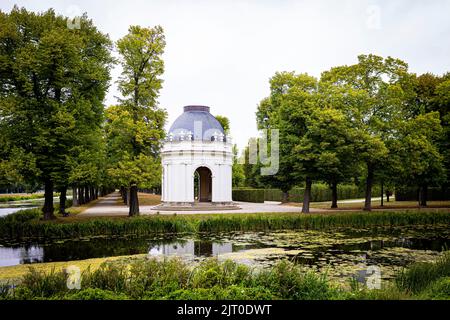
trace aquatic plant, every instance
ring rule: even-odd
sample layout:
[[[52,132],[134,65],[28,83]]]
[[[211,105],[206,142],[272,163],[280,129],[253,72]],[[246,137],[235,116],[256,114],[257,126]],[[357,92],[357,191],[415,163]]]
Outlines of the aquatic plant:
[[[67,274],[63,271],[38,272],[32,268],[16,286],[1,291],[0,299],[78,299],[82,300],[99,299],[241,299],[251,300],[280,299],[305,300],[354,299],[445,299],[450,299],[450,278],[447,274],[449,262],[448,254],[433,265],[433,277],[423,277],[417,275],[424,272],[424,265],[414,264],[397,276],[399,280],[386,284],[380,289],[370,290],[365,287],[356,285],[346,289],[331,282],[324,273],[308,271],[288,261],[282,261],[270,268],[259,271],[231,261],[220,262],[216,259],[211,258],[193,266],[179,259],[126,259],[107,262],[93,272],[89,268],[81,273],[80,289],[67,289]],[[411,285],[418,283],[412,279],[418,277],[423,280],[422,285],[414,285],[414,291]]]
[[[396,283],[399,288],[413,293],[417,293],[425,289],[438,279],[442,277],[450,277],[450,252],[448,251],[437,260],[432,262],[423,262],[414,264],[400,273],[396,279]]]
[[[109,262],[93,272],[86,270],[81,274],[81,289],[69,290],[66,285],[67,276],[63,271],[59,272],[41,273],[31,269],[19,285],[9,292],[9,298],[16,299],[153,299],[306,299],[324,299],[336,296],[338,290],[328,283],[325,277],[302,272],[300,268],[289,262],[283,262],[276,266],[272,271],[259,273],[245,266],[230,261],[220,262],[216,259],[208,259],[193,268],[183,261],[176,259],[161,260],[152,259],[121,262]]]
[[[430,211],[423,212],[415,211],[376,212],[367,213],[363,212],[322,214],[236,214],[176,216],[168,216],[158,215],[119,219],[107,218],[81,219],[77,221],[68,222],[63,219],[55,221],[39,221],[33,218],[37,215],[36,211],[30,211],[26,213],[8,216],[0,219],[0,238],[20,240],[27,239],[71,239],[92,236],[139,236],[155,234],[163,234],[217,232],[246,231],[294,230],[299,229],[324,230],[342,227],[361,228],[380,226],[396,226],[446,224],[450,223],[450,212]]]

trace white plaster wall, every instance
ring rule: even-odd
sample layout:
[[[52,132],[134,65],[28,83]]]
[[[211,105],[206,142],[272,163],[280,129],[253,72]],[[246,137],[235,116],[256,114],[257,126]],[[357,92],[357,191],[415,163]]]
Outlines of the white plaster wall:
[[[197,168],[203,166],[209,168],[212,173],[212,202],[232,202],[232,147],[231,143],[217,141],[213,142],[205,141],[172,141],[164,144],[161,154],[163,168],[162,183],[162,202],[194,202],[194,173]]]

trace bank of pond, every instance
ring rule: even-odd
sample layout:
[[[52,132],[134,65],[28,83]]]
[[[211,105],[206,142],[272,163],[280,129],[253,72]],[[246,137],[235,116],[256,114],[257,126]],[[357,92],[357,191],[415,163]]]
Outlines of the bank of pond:
[[[0,273],[7,274],[22,265],[37,266],[68,261],[75,266],[93,258],[101,259],[111,257],[119,258],[97,270],[83,270],[86,277],[81,291],[63,290],[58,281],[68,280],[66,275],[48,270],[43,273],[31,271],[16,277],[0,276],[0,282],[5,285],[3,298],[59,298],[82,299],[87,298],[192,299],[281,299],[382,298],[406,298],[411,297],[436,298],[422,292],[413,292],[397,286],[399,274],[417,264],[443,260],[450,245],[450,211],[423,211],[363,212],[320,214],[249,214],[170,216],[159,215],[129,218],[106,218],[41,221],[39,210],[29,209],[0,218]],[[147,270],[145,274],[155,282],[143,284],[146,289],[137,295],[131,293],[131,288],[113,286],[114,281],[125,281],[121,278],[111,281],[110,285],[90,285],[95,277],[107,277],[108,267],[116,274],[126,273],[133,268]],[[158,270],[170,270],[174,258],[181,263],[180,276],[194,265],[194,272],[208,283],[199,282],[193,286],[190,280],[177,289],[159,278]],[[275,288],[261,284],[262,276],[285,277],[287,268],[294,274],[292,288]],[[219,274],[229,269],[245,271],[245,282],[227,279],[227,274]],[[383,290],[367,290],[367,282],[374,275],[378,276]],[[60,289],[50,288],[44,293],[33,287],[33,283],[54,283]],[[444,273],[438,277],[444,286],[449,274]],[[218,286],[216,276],[229,285]],[[137,274],[132,277],[144,278],[144,274]],[[155,286],[158,282],[162,286],[158,290]],[[450,294],[443,294],[443,298],[450,298]],[[282,293],[278,290],[287,290],[291,293]],[[302,294],[296,290],[306,290]]]

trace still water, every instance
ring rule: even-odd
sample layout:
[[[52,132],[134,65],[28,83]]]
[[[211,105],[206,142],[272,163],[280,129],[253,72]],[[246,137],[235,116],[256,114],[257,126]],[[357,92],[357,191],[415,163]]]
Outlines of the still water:
[[[413,262],[433,260],[450,246],[450,229],[446,224],[441,226],[404,228],[346,229],[329,232],[305,230],[299,231],[257,232],[193,235],[185,235],[139,238],[89,238],[43,243],[0,243],[0,266],[8,266],[46,262],[79,260],[91,258],[143,254],[153,257],[168,257],[175,256],[195,262],[208,257],[216,257],[223,260],[228,259],[255,267],[266,267],[274,264],[281,259],[288,259],[307,268],[318,270],[326,270],[330,277],[345,279],[370,265],[375,265],[382,268],[382,277],[388,279],[399,269]]]

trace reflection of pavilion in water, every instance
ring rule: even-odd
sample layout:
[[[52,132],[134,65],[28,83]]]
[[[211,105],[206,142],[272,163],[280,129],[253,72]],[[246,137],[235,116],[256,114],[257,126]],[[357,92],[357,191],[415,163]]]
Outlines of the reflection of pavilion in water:
[[[201,241],[187,240],[187,241],[168,244],[157,245],[150,247],[149,251],[149,255],[155,256],[162,255],[182,255],[205,256],[217,256],[221,254],[228,253],[233,251],[232,243],[226,242],[220,243],[208,241]]]
[[[20,264],[28,264],[32,263],[43,262],[44,258],[44,250],[42,247],[31,245],[33,246],[27,246],[16,248],[10,248],[0,247],[0,266],[12,266]]]

